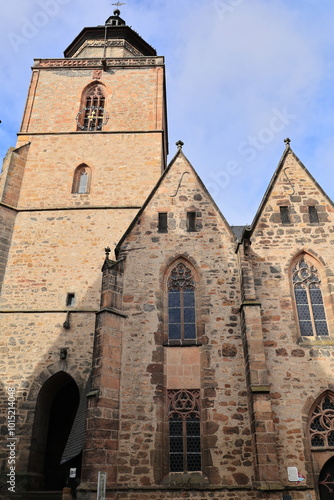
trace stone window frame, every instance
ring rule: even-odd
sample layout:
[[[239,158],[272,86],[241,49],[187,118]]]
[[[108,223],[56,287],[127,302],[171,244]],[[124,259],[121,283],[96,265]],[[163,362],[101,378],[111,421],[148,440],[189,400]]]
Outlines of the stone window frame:
[[[202,345],[202,338],[204,331],[204,325],[201,319],[202,315],[201,308],[201,290],[200,277],[197,271],[196,266],[183,256],[179,256],[170,263],[165,270],[163,282],[163,293],[164,297],[163,304],[163,345],[168,346],[181,346]],[[172,270],[181,263],[191,270],[192,276],[194,281],[195,299],[195,305],[196,339],[169,339],[168,331],[169,327],[168,302],[168,280]]]
[[[74,171],[72,187],[72,194],[90,194],[91,178],[92,174],[91,169],[89,166],[83,163],[76,167],[75,171]],[[87,175],[87,178],[85,184],[81,183],[83,175]],[[85,188],[85,190],[82,189]]]
[[[304,344],[312,344],[319,342],[329,344],[333,344],[333,335],[331,331],[333,323],[333,301],[329,292],[328,282],[325,273],[326,265],[321,258],[319,259],[317,255],[314,256],[310,253],[303,250],[296,254],[291,261],[288,271],[289,281],[293,306],[294,319],[297,329],[299,338],[298,343],[300,342]],[[313,335],[302,335],[301,332],[297,306],[295,296],[295,292],[293,280],[293,272],[296,264],[303,259],[306,259],[310,264],[316,268],[320,281],[323,303],[328,331],[328,335],[317,335],[313,327]]]

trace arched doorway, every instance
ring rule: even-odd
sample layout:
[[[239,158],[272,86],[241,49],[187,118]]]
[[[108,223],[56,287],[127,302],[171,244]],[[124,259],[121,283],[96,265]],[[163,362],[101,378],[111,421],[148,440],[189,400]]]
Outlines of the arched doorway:
[[[334,456],[326,462],[321,470],[319,477],[319,492],[321,500],[334,500]]]
[[[48,379],[44,384],[39,393],[36,404],[35,417],[33,427],[29,465],[30,489],[55,491],[60,490],[66,485],[70,467],[81,468],[81,455],[69,462],[61,465],[61,460],[74,420],[79,404],[80,396],[78,388],[73,378],[64,372],[59,372]]]

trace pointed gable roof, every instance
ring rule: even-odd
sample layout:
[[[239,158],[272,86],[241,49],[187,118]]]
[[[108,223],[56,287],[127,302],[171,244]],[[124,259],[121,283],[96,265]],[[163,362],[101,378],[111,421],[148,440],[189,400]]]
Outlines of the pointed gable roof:
[[[194,168],[190,162],[184,154],[182,148],[183,143],[180,141],[177,142],[178,149],[175,155],[167,167],[154,187],[139,211],[121,238],[116,246],[115,251],[116,258],[118,256],[120,249],[126,238],[130,234],[132,230],[136,225],[139,219],[159,188],[177,160],[177,159],[182,158],[191,170],[198,182],[201,188],[210,201],[220,217],[225,224],[233,239],[235,239],[235,235],[227,221],[223,215],[199,176]],[[182,179],[179,185],[180,186]]]
[[[290,146],[290,140],[286,138],[286,146],[282,156],[274,173],[271,179],[257,211],[253,220],[251,226],[246,226],[243,233],[243,237],[249,238],[252,234],[258,222],[258,221],[264,210],[265,206],[276,183],[276,181],[284,166],[288,155],[291,154],[296,162],[311,180],[317,188],[321,193],[334,208],[334,205],[332,201],[305,166],[294,152]]]

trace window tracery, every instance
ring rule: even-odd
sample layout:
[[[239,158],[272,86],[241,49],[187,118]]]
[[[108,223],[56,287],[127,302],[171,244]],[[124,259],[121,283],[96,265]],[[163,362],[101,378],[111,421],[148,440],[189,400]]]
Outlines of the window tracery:
[[[78,113],[77,120],[78,126],[78,130],[87,131],[101,131],[106,121],[105,112],[105,98],[103,90],[101,85],[97,84],[89,88],[88,88],[84,94],[83,101],[84,108]]]
[[[310,423],[310,429],[311,447],[334,447],[334,395],[326,393],[321,399],[316,406],[313,412]]]
[[[306,260],[303,256],[296,264],[292,272],[292,278],[300,330],[302,336],[325,336],[329,335],[326,318],[321,288],[321,281],[319,277],[317,268]]]
[[[168,390],[168,410],[169,432],[169,460],[170,472],[189,472],[201,470],[201,448],[200,425],[200,390]]]

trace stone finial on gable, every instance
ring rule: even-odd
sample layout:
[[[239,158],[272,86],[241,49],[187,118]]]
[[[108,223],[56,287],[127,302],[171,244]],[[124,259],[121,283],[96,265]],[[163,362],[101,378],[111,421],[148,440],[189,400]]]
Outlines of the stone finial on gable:
[[[290,138],[286,138],[285,140],[284,138],[284,143],[286,144],[286,148],[290,148],[290,142],[291,142]]]
[[[184,144],[181,140],[180,140],[176,142],[176,147],[177,145],[178,150],[182,150],[182,148]]]

